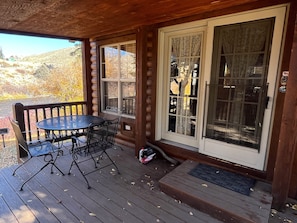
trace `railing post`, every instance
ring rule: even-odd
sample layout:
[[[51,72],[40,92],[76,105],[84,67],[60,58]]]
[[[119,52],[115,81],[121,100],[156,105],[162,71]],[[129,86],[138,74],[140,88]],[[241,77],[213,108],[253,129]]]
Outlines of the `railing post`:
[[[18,123],[22,132],[23,132],[25,140],[26,138],[25,128],[24,115],[24,105],[20,103],[16,103],[15,105],[14,103],[12,110],[13,110],[13,114],[14,118]],[[18,153],[18,158],[20,158],[27,157],[27,153],[18,145],[18,141],[17,143]]]

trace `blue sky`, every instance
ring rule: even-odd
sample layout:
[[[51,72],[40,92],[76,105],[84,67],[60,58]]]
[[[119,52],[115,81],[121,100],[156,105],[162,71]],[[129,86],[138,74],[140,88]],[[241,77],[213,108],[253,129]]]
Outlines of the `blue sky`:
[[[17,56],[22,57],[32,55],[36,55],[47,52],[53,51],[55,50],[69,47],[74,46],[75,43],[69,41],[64,39],[64,40],[60,39],[48,38],[35,37],[27,36],[16,35],[4,34],[0,33],[0,46],[5,57],[7,58],[11,56]]]

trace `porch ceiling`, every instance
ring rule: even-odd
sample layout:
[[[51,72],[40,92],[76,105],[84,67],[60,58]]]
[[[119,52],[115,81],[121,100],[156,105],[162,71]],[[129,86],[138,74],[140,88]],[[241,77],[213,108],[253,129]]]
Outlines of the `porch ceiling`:
[[[260,1],[258,0],[198,0],[200,1],[186,0],[181,1],[173,0],[102,0],[98,1],[90,0],[22,0],[15,1],[7,0],[1,0],[0,7],[0,32],[10,32],[14,33],[23,32],[31,34],[72,38],[88,38],[121,32],[136,28],[143,25],[148,25],[167,21],[217,10],[221,10],[231,6],[239,6],[245,4]]]

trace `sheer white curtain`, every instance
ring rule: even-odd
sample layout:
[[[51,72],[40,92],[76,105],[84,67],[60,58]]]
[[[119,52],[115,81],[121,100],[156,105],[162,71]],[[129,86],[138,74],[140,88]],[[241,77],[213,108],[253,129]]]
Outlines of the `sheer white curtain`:
[[[177,67],[178,75],[172,79],[170,84],[174,82],[178,85],[178,91],[176,88],[175,93],[177,94],[176,115],[176,132],[180,134],[190,134],[190,126],[186,117],[190,115],[189,102],[188,95],[189,97],[191,86],[191,75],[195,66],[198,62],[200,54],[201,48],[201,35],[187,35],[189,36],[184,36],[172,38],[171,53],[171,57]],[[170,86],[170,92],[172,92],[172,86]]]
[[[229,122],[239,124],[237,123],[241,123],[243,117],[241,113],[243,104],[240,102],[244,101],[246,86],[246,78],[249,73],[248,70],[252,67],[256,67],[258,59],[265,48],[267,31],[267,23],[256,23],[258,24],[240,25],[236,26],[229,29],[226,29],[221,32],[222,38],[222,47],[228,69],[230,72],[229,80],[227,82],[231,85],[235,86],[233,99],[235,103],[230,106],[230,111]]]

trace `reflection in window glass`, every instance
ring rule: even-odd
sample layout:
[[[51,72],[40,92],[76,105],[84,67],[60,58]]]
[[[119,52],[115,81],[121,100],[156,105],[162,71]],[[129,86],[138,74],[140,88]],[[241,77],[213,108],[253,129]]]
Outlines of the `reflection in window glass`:
[[[118,110],[118,83],[116,82],[104,82],[104,93],[103,97],[104,97],[105,110],[115,112],[119,111]]]
[[[207,122],[206,137],[209,138],[256,149],[260,148],[262,125],[266,103],[268,66],[270,53],[272,42],[272,36],[274,21],[273,17],[268,19],[258,20],[254,21],[223,26],[215,27],[213,60],[212,67],[211,82],[208,86],[209,98],[209,104]]]
[[[136,90],[135,86],[136,74],[136,45],[135,41],[105,46],[101,47],[101,57],[101,67],[100,71],[101,75],[101,88],[103,100],[102,101],[102,110],[108,112],[133,116],[135,115],[135,102]]]
[[[125,114],[131,115],[135,115],[135,98],[136,94],[135,83],[133,82],[125,82],[123,83],[122,84],[122,96],[123,100],[122,101],[122,113]]]
[[[108,47],[102,48],[102,64],[104,67],[103,72],[104,76],[101,77],[105,78],[116,78],[118,74],[118,71],[119,67],[117,66],[118,62],[118,51],[117,46],[113,47]]]
[[[197,106],[198,96],[200,56],[201,48],[202,34],[195,34],[171,38],[171,60],[170,79],[168,97],[169,101],[168,114],[168,132],[177,133],[177,134],[195,137],[197,133],[197,125],[196,121],[197,117]]]
[[[136,47],[135,43],[130,43],[132,44],[121,45],[121,51],[120,55],[121,55],[120,59],[121,63],[120,70],[121,68],[121,78],[128,78],[126,79],[135,78],[136,76]]]

